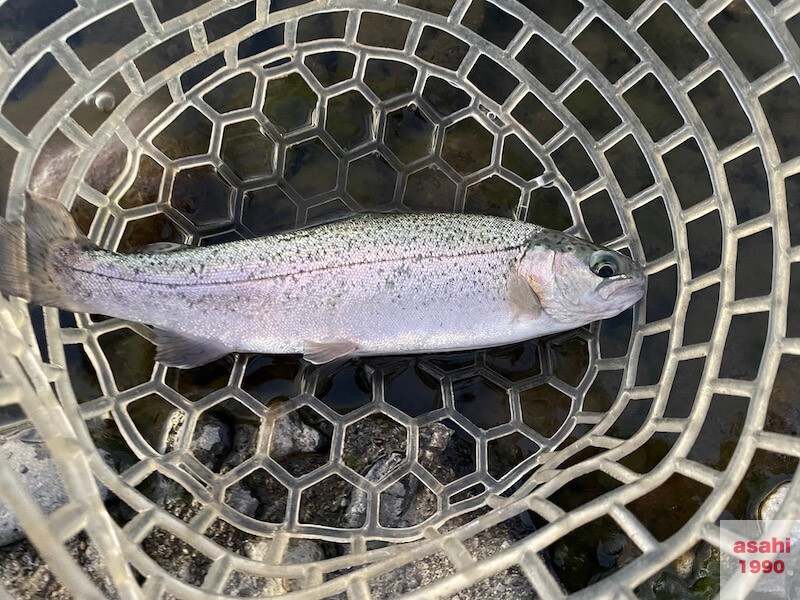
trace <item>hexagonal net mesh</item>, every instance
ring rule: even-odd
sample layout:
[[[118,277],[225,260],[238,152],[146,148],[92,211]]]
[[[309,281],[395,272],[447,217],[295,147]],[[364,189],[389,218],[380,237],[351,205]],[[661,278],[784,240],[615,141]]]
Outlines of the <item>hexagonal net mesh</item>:
[[[194,598],[293,592],[304,597],[386,597],[401,592],[441,595],[648,597],[658,585],[700,585],[701,555],[718,556],[718,519],[753,517],[762,498],[780,482],[792,482],[780,515],[796,518],[800,420],[788,389],[800,360],[800,168],[799,1],[740,0],[519,0],[354,0],[8,1],[0,5],[0,172],[5,216],[19,217],[26,188],[60,200],[94,242],[125,253],[157,241],[209,244],[306,226],[362,211],[460,211],[515,216],[602,242],[647,264],[648,293],[641,305],[599,325],[514,346],[450,355],[362,359],[316,367],[296,357],[236,356],[193,371],[169,369],[154,361],[153,333],[146,327],[96,315],[66,313],[0,298],[0,404],[5,432],[33,425],[58,467],[69,501],[49,516],[40,514],[6,459],[0,460],[0,500],[14,512],[47,569],[77,597]],[[69,552],[76,538],[100,551],[102,565],[89,574]],[[695,580],[680,579],[676,558],[695,560]]]

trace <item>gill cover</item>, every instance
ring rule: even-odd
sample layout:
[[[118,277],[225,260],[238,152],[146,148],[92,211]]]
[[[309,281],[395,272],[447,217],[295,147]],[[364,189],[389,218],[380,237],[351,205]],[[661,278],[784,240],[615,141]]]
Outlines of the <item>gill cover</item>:
[[[618,314],[639,300],[643,296],[645,280],[640,267],[632,260],[617,252],[559,232],[546,232],[541,239],[533,239],[522,258],[518,268],[519,275],[523,277],[536,295],[543,310],[552,318],[564,324],[581,324]]]

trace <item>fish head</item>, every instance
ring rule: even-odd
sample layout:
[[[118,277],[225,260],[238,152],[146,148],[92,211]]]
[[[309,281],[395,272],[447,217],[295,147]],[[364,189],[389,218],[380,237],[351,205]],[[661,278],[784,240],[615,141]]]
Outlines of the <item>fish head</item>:
[[[646,279],[641,266],[623,254],[602,246],[556,231],[545,230],[532,238],[518,265],[518,272],[526,281],[538,298],[543,310],[556,321],[577,326],[617,315],[639,301],[644,296]]]

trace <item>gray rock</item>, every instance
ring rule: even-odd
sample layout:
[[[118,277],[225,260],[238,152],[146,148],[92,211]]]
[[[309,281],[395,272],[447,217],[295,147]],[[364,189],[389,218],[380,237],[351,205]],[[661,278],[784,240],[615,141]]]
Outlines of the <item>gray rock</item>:
[[[257,576],[249,573],[234,572],[230,578],[223,593],[234,596],[276,596],[299,590],[302,582],[291,579],[264,577]],[[321,547],[316,541],[300,539],[291,541],[285,552],[283,559],[283,564],[299,564],[319,561],[325,558]],[[271,541],[266,539],[260,539],[245,543],[245,550],[248,557],[257,561],[270,561],[274,552]]]
[[[242,463],[255,454],[257,447],[259,428],[254,425],[239,423],[235,428],[232,446],[230,454],[225,458],[221,467],[220,472],[224,474]]]
[[[286,564],[299,564],[315,562],[323,560],[324,556],[323,550],[318,542],[306,539],[296,539],[290,543],[285,553],[283,562]]]
[[[441,423],[437,422],[420,430],[420,456],[430,460],[435,458],[446,449],[454,431]]]
[[[410,592],[419,591],[425,586],[455,573],[454,567],[443,553],[437,553],[404,565],[369,582],[371,596],[376,600],[388,600]],[[533,600],[537,597],[528,580],[518,567],[514,566],[458,592],[452,596],[447,596],[452,600],[494,600],[523,598]],[[464,544],[467,550],[478,560],[489,557],[507,548],[512,544],[530,534],[533,529],[519,518],[514,518],[465,540]],[[464,515],[448,523],[447,527],[458,527],[470,521],[474,516]]]
[[[0,589],[6,590],[12,598],[27,599],[70,600],[75,598],[73,592],[65,588],[55,576],[39,553],[26,538],[19,541],[0,548]],[[101,552],[83,533],[65,542],[66,551],[100,590],[104,598],[115,600],[119,597],[112,579],[108,574]]]
[[[226,456],[230,453],[231,445],[231,435],[230,428],[218,419],[210,415],[206,415],[202,421],[196,426],[191,444],[191,451],[198,460],[213,470],[218,470]]]
[[[396,524],[402,512],[407,505],[406,501],[411,493],[402,482],[398,481],[387,489],[381,496],[379,509],[380,513],[379,522],[385,526],[392,526]],[[367,500],[368,494],[359,488],[354,488],[351,494],[350,502],[344,514],[345,525],[350,528],[358,527],[364,522],[367,506]],[[390,456],[381,458],[372,465],[365,475],[366,479],[373,482],[378,482],[400,465],[405,459],[404,454],[393,452]]]
[[[322,444],[322,436],[319,431],[302,422],[295,411],[278,419],[274,422],[270,448],[270,456],[277,460],[296,453],[309,453],[316,452]]]
[[[598,564],[605,569],[609,569],[615,566],[618,560],[619,555],[625,547],[626,541],[625,537],[620,534],[615,534],[603,541],[598,542],[597,555]]]
[[[774,519],[783,503],[789,492],[789,484],[785,482],[779,485],[768,494],[761,503],[758,510],[759,519],[764,520],[770,520]]]
[[[230,507],[249,517],[254,517],[258,508],[260,503],[258,499],[254,497],[252,493],[239,481],[230,486],[227,493],[226,502]]]
[[[20,477],[26,490],[31,495],[44,515],[49,515],[68,502],[69,499],[62,483],[59,472],[45,444],[34,430],[28,429],[14,435],[4,441],[0,449],[8,464]],[[0,504],[0,547],[25,538],[24,534],[17,519],[6,506]],[[98,450],[105,461],[111,463],[112,461],[110,454],[103,450]],[[107,488],[98,483],[101,496],[105,501],[108,493]]]

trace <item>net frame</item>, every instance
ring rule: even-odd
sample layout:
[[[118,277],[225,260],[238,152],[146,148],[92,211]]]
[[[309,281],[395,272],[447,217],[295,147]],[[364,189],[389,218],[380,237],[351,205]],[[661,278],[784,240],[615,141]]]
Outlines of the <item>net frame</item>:
[[[531,90],[565,126],[543,145],[530,134],[524,139],[555,177],[549,182],[568,196],[576,233],[586,233],[579,205],[602,188],[623,201],[615,207],[624,232],[612,246],[630,245],[635,257],[644,259],[632,212],[663,196],[676,249],[646,266],[650,276],[676,265],[680,282],[672,316],[649,324],[639,310],[628,358],[602,359],[592,338],[590,368],[578,387],[562,390],[581,398],[600,369],[625,368],[623,391],[608,414],[591,414],[574,407],[571,424],[589,423],[592,432],[562,451],[537,456],[541,466],[508,499],[494,480],[484,479],[498,491],[480,500],[493,510],[470,525],[441,536],[428,525],[402,536],[426,540],[366,552],[366,540],[386,537],[379,527],[348,535],[355,553],[314,565],[267,565],[228,554],[200,534],[213,515],[210,511],[187,524],[164,513],[133,489],[161,458],[150,456],[119,478],[98,455],[83,425],[88,417],[116,410],[153,389],[166,394],[163,368],[155,367],[153,387],[119,394],[106,363],[105,397],[79,406],[64,371],[51,365],[64,365],[63,341],[91,343],[120,324],[96,325],[84,320],[74,329],[62,330],[55,310],[44,311],[48,333],[60,332],[48,339],[49,361],[43,361],[21,303],[0,303],[7,354],[0,358],[5,406],[19,402],[51,450],[72,501],[38,527],[16,510],[33,542],[67,586],[86,590],[87,581],[63,551],[63,542],[83,528],[106,556],[107,567],[123,597],[157,597],[164,592],[192,598],[220,592],[233,570],[273,577],[305,577],[307,598],[338,593],[367,594],[371,578],[423,556],[443,552],[457,571],[416,593],[452,593],[517,564],[541,597],[559,596],[562,592],[538,553],[567,532],[608,514],[644,554],[629,565],[578,594],[632,598],[635,587],[701,539],[716,545],[719,532],[714,523],[742,479],[756,448],[798,458],[800,441],[762,429],[781,355],[800,355],[797,339],[785,337],[791,265],[800,255],[790,244],[785,179],[800,172],[797,158],[783,161],[759,97],[798,74],[798,46],[785,24],[800,11],[800,3],[747,2],[783,56],[783,62],[751,82],[708,24],[729,2],[711,0],[696,10],[684,1],[644,1],[627,20],[605,4],[586,6],[562,33],[513,1],[495,4],[524,23],[504,50],[460,25],[471,3],[459,0],[446,17],[400,4],[325,2],[324,11],[350,10],[343,40],[295,44],[297,19],[318,12],[315,2],[272,13],[267,2],[255,2],[255,21],[211,43],[203,25],[222,10],[245,6],[246,2],[207,3],[163,24],[148,1],[131,2],[146,31],[142,36],[90,71],[65,40],[89,22],[112,13],[125,3],[84,2],[10,54],[0,48],[0,89],[11,91],[46,51],[75,82],[26,135],[0,114],[0,138],[18,154],[9,182],[13,200],[30,184],[39,150],[56,129],[81,150],[58,195],[66,205],[78,194],[116,218],[119,208],[83,180],[95,156],[89,149],[105,146],[115,134],[134,153],[190,100],[221,81],[212,79],[185,92],[175,76],[221,52],[229,68],[241,65],[230,38],[244,40],[264,27],[284,23],[285,43],[270,58],[286,50],[308,53],[359,46],[357,39],[360,10],[411,20],[403,50],[364,48],[372,58],[403,58],[421,68],[413,96],[417,97],[428,74],[457,79],[478,98],[468,113],[496,136],[519,130],[511,111]],[[713,488],[701,510],[667,543],[657,541],[625,505],[663,484],[675,472]],[[722,473],[687,459],[714,393],[750,398],[748,417],[728,469]],[[679,81],[637,31],[661,6],[670,6],[710,57]],[[720,150],[689,94],[717,71],[724,76],[752,127],[753,133]],[[186,540],[214,561],[200,591],[168,576],[142,551],[138,543],[155,524]],[[717,378],[733,317],[769,311],[768,336],[756,379]],[[771,212],[738,224],[723,165],[755,148],[761,152],[769,180]],[[639,64],[613,84],[570,43],[598,18],[639,53]],[[769,295],[735,299],[737,241],[770,228],[774,234],[773,285]],[[663,86],[686,124],[655,143],[622,95],[649,74]],[[690,138],[695,139],[709,169],[713,194],[684,210],[662,157]],[[463,543],[479,527],[485,528],[532,509],[551,522],[524,540],[477,563]],[[577,69],[553,93],[511,60],[535,34],[557,48]],[[721,268],[693,278],[685,224],[717,210],[724,226]],[[621,124],[597,141],[562,103],[586,80],[592,84],[622,117]],[[652,186],[626,198],[604,153],[628,135],[634,138],[655,178]],[[118,72],[132,92],[91,136],[68,114]],[[679,361],[700,357],[707,358],[700,390],[689,420],[662,417]],[[455,73],[420,61],[414,53],[425,24],[450,31],[471,47]],[[720,286],[719,309],[711,341],[684,347],[680,342],[691,294],[715,284]],[[546,498],[565,483],[598,469],[625,485],[567,513]],[[145,82],[132,59],[182,31],[189,32],[193,53]],[[587,150],[600,177],[574,192],[550,156],[573,137]],[[500,105],[467,80],[480,55],[502,64],[521,82]],[[616,461],[642,445],[655,431],[681,434],[666,461],[643,476]],[[636,385],[638,355],[646,337],[670,331],[670,347],[659,381],[651,386]],[[138,102],[165,85],[175,106],[135,136],[124,122]],[[633,437],[623,441],[605,434],[630,400],[654,398],[648,421]],[[92,481],[93,476],[140,512],[122,531],[108,519]],[[341,540],[338,533],[311,527],[272,537],[278,556],[293,535]],[[124,217],[109,229],[105,212],[91,226],[112,247],[122,236]],[[3,503],[18,508],[31,505],[15,484],[1,489]],[[562,470],[559,465],[590,445],[607,451]],[[374,406],[344,418],[330,411],[323,415],[343,428],[374,411]],[[798,516],[796,480],[780,514],[784,519]],[[419,425],[385,404],[378,406],[414,434]],[[491,165],[475,181],[502,167],[499,143],[494,144]],[[129,564],[152,576],[141,590],[133,581]],[[354,85],[366,97],[373,93],[362,81],[366,61],[361,61]],[[357,571],[323,582],[323,574],[358,565]],[[496,434],[469,427],[481,447]],[[521,199],[545,182],[540,179],[521,187]],[[301,66],[295,62],[275,68],[275,78]],[[282,409],[286,414],[309,400],[300,396]],[[188,412],[196,409],[174,394],[169,398]],[[12,200],[5,213],[17,217],[22,206]],[[549,447],[554,449],[570,433],[566,426]],[[346,162],[358,158],[359,150],[338,157]],[[242,375],[241,363],[232,371],[231,382]],[[14,481],[6,466],[0,472],[9,484]],[[482,376],[493,377],[489,368],[475,367]],[[243,393],[238,399],[251,406],[253,398]],[[158,206],[131,214],[142,218]],[[221,132],[215,132],[212,144],[221,144]],[[518,213],[524,218],[527,207],[523,199]],[[138,164],[135,153],[127,172]],[[103,351],[95,345],[98,365]]]

